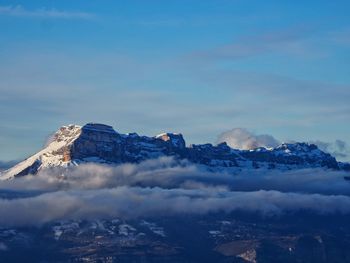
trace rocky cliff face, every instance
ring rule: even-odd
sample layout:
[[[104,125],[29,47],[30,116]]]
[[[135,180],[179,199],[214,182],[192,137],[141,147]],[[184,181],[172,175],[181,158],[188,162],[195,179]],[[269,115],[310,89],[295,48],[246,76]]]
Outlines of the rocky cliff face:
[[[82,159],[97,158],[104,161],[109,162],[119,162],[121,158],[122,152],[122,139],[120,135],[110,126],[101,124],[87,124],[81,128],[81,134],[72,144],[70,149],[71,159]]]
[[[34,174],[40,169],[52,167],[74,165],[84,162],[92,162],[114,164],[140,162],[144,160],[166,156],[172,156],[177,159],[186,159],[191,162],[203,165],[209,168],[226,169],[291,169],[323,167],[329,169],[346,169],[348,165],[338,163],[334,157],[318,149],[316,145],[303,143],[284,144],[272,149],[258,148],[254,150],[238,150],[230,148],[225,142],[215,146],[210,144],[186,146],[185,140],[181,134],[164,133],[154,137],[140,136],[136,133],[126,134],[119,134],[109,125],[90,123],[82,127],[75,125],[63,126],[55,134],[51,142],[46,148],[10,169],[4,172],[0,178],[7,179],[28,174]]]

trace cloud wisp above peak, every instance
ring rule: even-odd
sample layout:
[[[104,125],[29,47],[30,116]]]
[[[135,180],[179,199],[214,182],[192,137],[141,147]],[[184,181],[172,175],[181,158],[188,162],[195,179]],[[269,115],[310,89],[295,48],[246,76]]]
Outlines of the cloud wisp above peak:
[[[282,143],[281,141],[277,139],[273,136],[269,134],[256,134],[244,128],[234,128],[224,132],[219,135],[216,142],[219,143],[226,142],[231,148],[245,150],[249,150],[254,149],[259,147],[270,148],[276,147]],[[341,161],[348,161],[350,154],[350,147],[345,140],[337,139],[333,142],[329,142],[320,140],[310,140],[306,142],[317,145],[319,149],[330,154],[338,160]],[[291,143],[295,143],[295,140],[288,140],[285,142]]]
[[[96,15],[91,13],[76,11],[70,11],[60,10],[53,8],[43,8],[31,10],[27,9],[20,5],[13,5],[9,6],[0,6],[0,15],[4,15],[16,17],[31,18],[35,18],[58,19],[92,19],[96,17]]]
[[[218,136],[217,143],[225,142],[232,148],[236,149],[249,150],[261,147],[269,148],[278,146],[281,143],[271,135],[266,134],[258,135],[251,132],[246,129],[242,128],[236,128],[222,133]]]
[[[329,153],[335,157],[336,158],[342,161],[348,161],[350,156],[350,147],[345,141],[338,139],[337,139],[333,142],[327,142],[319,140],[313,141],[311,141],[311,143],[316,144],[321,150]]]

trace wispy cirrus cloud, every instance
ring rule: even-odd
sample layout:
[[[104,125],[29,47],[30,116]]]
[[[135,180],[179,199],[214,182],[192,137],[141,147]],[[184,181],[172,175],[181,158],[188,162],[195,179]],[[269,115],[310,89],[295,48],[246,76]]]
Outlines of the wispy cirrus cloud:
[[[319,56],[320,54],[308,41],[309,37],[314,34],[315,29],[311,27],[294,27],[292,28],[285,28],[282,30],[277,30],[239,37],[231,42],[214,48],[193,53],[191,57],[207,60],[233,60],[253,57],[270,53],[281,53],[304,57],[307,56]]]
[[[331,32],[327,35],[327,38],[331,41],[337,44],[344,46],[349,46],[350,44],[350,27],[343,29],[337,31]]]
[[[39,18],[65,19],[91,19],[95,17],[95,14],[84,12],[77,11],[71,12],[73,11],[60,10],[53,8],[48,8],[32,9],[34,10],[27,9],[20,5],[16,5],[14,6],[0,6],[0,15],[12,16],[16,17]]]

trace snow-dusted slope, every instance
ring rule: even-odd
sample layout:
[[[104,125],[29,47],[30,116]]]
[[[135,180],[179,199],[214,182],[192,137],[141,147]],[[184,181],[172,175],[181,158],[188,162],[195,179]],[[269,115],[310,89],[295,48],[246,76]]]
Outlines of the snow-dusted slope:
[[[214,170],[243,168],[248,169],[292,169],[321,167],[329,169],[346,169],[349,165],[338,163],[334,157],[318,149],[316,145],[304,143],[283,144],[275,148],[258,148],[254,150],[240,150],[229,148],[225,142],[215,146],[210,144],[186,146],[182,134],[165,133],[152,137],[140,136],[136,133],[126,134],[119,134],[110,126],[102,124],[90,123],[82,127],[75,125],[63,126],[57,131],[48,145],[41,151],[10,169],[2,173],[0,179],[8,179],[29,174],[34,174],[44,168],[67,166],[71,164],[75,165],[84,162],[94,162],[111,164],[134,163],[153,158],[164,156],[172,156],[178,159],[186,159]]]
[[[76,125],[62,126],[54,135],[51,141],[44,149],[23,161],[8,170],[3,172],[1,179],[8,179],[13,177],[27,174],[36,173],[40,169],[58,166],[62,166],[66,165],[69,161],[65,160],[64,156],[65,152],[75,139],[78,138],[81,132],[81,127]]]

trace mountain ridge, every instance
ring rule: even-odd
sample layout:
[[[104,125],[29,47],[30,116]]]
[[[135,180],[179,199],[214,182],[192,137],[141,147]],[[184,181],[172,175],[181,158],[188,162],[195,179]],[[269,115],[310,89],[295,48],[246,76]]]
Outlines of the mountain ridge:
[[[177,159],[186,159],[193,163],[205,166],[210,170],[265,169],[278,169],[285,170],[307,168],[321,168],[339,170],[350,170],[350,164],[338,162],[331,154],[321,151],[315,144],[301,143],[284,143],[274,148],[257,148],[253,150],[241,150],[230,148],[225,142],[217,145],[208,144],[194,144],[187,147],[182,134],[178,133],[163,133],[153,137],[141,136],[136,133],[121,134],[114,130],[112,126],[96,123],[89,123],[83,126],[74,125],[62,126],[54,135],[45,148],[1,174],[0,179],[8,179],[29,174],[35,174],[44,168],[61,167],[91,162],[109,164],[135,163],[164,156],[170,156]]]

